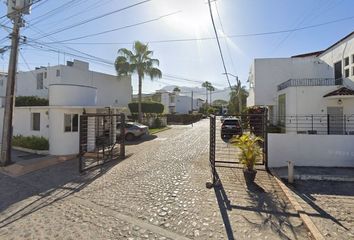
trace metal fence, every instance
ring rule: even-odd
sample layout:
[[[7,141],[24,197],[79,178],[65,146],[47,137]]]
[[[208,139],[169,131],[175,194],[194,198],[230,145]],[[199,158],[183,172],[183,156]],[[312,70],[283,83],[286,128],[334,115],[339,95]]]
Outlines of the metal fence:
[[[223,120],[226,119],[236,119],[238,120],[242,130],[237,132],[236,135],[240,135],[246,133],[251,133],[258,136],[264,140],[259,142],[263,154],[257,160],[256,164],[261,165],[265,165],[267,169],[267,125],[268,123],[267,118],[267,114],[242,114],[244,115],[222,116],[210,116],[210,139],[209,160],[211,168],[212,178],[212,183],[214,184],[218,181],[217,171],[217,167],[229,167],[236,164],[240,164],[240,160],[239,158],[241,150],[235,146],[230,143],[230,139],[234,133],[226,134],[224,127]]]
[[[112,114],[108,113],[106,114],[85,114],[80,116],[80,139],[79,137],[80,145],[79,171],[83,172],[114,160],[125,159],[125,141],[124,137],[125,115],[123,114]]]
[[[271,131],[282,133],[312,134],[331,135],[354,135],[354,114],[348,115],[332,115],[328,114],[324,115],[316,114],[311,114],[307,115],[295,115],[279,116],[275,119],[278,121],[269,128],[270,132]]]

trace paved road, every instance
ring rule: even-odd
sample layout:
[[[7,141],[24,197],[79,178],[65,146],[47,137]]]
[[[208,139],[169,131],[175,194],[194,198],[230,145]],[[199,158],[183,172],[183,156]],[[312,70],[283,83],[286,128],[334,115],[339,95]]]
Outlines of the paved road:
[[[208,165],[209,125],[208,120],[204,120],[192,126],[177,126],[170,130],[157,134],[158,138],[152,138],[140,144],[127,146],[128,158],[116,165],[110,165],[83,176],[78,176],[76,162],[68,162],[16,178],[0,175],[0,239],[211,239],[306,239],[308,234],[301,221],[289,204],[272,178],[262,168],[258,172],[255,186],[246,187],[240,168],[222,168],[218,170],[222,180],[221,187],[209,190],[205,188],[205,182],[211,178]]]

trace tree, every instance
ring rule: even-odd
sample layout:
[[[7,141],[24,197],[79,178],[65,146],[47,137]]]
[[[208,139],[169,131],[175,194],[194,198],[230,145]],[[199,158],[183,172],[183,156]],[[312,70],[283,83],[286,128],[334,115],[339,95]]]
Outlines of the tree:
[[[212,102],[212,92],[216,90],[215,89],[212,85],[211,83],[208,88],[208,90],[210,94],[210,105]]]
[[[235,113],[241,114],[242,112],[242,110],[246,105],[248,94],[247,89],[246,91],[245,86],[243,86],[240,88],[236,87],[238,86],[236,85],[232,87],[232,91],[230,93],[230,98],[229,103],[228,110],[230,114],[237,114]]]
[[[180,88],[176,86],[173,90],[173,92],[178,93],[182,92],[181,91],[181,89]]]
[[[208,105],[208,92],[209,88],[211,85],[211,83],[207,81],[206,80],[203,84],[202,82],[202,88],[203,86],[206,90],[206,105]]]
[[[220,99],[216,99],[218,100],[214,100],[212,104],[214,106],[221,106],[228,105],[228,102],[224,100]]]
[[[140,42],[136,41],[133,46],[132,52],[126,48],[122,48],[118,50],[118,56],[115,62],[115,68],[118,76],[131,74],[136,73],[138,76],[138,121],[141,122],[142,120],[142,110],[141,106],[142,98],[142,82],[146,74],[149,76],[151,80],[162,77],[162,72],[155,66],[159,66],[159,60],[152,58],[153,54],[153,51],[149,50],[148,45]]]

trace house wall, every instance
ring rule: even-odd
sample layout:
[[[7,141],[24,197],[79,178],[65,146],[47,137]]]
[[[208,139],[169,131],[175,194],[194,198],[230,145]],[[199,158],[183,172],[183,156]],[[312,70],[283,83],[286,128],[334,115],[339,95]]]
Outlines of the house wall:
[[[354,167],[354,136],[350,135],[306,135],[284,134],[268,134],[268,167],[283,167],[287,166],[287,161],[293,161],[295,166],[305,166],[328,167]]]
[[[16,91],[16,96],[36,96],[44,98],[48,98],[48,89],[50,84],[73,84],[89,86],[97,88],[97,105],[102,106],[110,106],[127,107],[128,103],[132,100],[132,95],[131,76],[123,76],[119,77],[102,73],[91,71],[88,68],[88,63],[75,60],[72,66],[61,65],[50,67],[43,67],[39,69],[27,72],[20,72],[17,74]],[[43,89],[37,89],[37,74],[46,72],[47,76],[43,81]],[[5,92],[6,84],[2,86],[0,84],[0,92]],[[58,69],[60,72],[60,76],[56,75]]]
[[[50,146],[49,153],[52,155],[68,155],[75,154],[79,153],[79,131],[75,132],[64,132],[64,114],[77,114],[81,115],[83,110],[81,109],[64,109],[58,108],[49,110],[50,122],[51,127],[49,129],[49,140]],[[79,126],[80,124],[80,117],[79,119]]]
[[[256,105],[275,105],[277,98],[277,85],[290,79],[303,78],[329,78],[333,77],[333,72],[332,67],[324,63],[313,57],[308,57],[304,58],[285,58],[263,59],[254,59],[254,73],[251,73],[251,78],[254,78],[254,88],[247,101],[249,106]]]
[[[333,68],[335,62],[342,61],[342,72],[344,78],[344,71],[345,69],[349,69],[350,74],[348,80],[354,81],[354,74],[353,70],[354,66],[353,58],[354,54],[354,34],[351,35],[353,36],[351,36],[342,43],[338,44],[319,56],[320,59],[329,65]],[[349,66],[344,66],[344,59],[349,56]]]
[[[15,108],[13,122],[13,135],[33,136],[40,136],[44,137],[48,139],[49,137],[49,115],[48,108],[34,108],[27,107],[23,108]],[[40,131],[35,131],[31,130],[31,113],[40,113]]]

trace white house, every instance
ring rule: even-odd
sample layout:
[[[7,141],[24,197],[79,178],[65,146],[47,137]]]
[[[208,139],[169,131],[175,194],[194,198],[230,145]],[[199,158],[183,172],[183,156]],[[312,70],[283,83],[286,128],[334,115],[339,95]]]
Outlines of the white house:
[[[354,129],[354,83],[354,31],[325,50],[321,51],[284,58],[255,59],[251,67],[249,77],[250,89],[247,101],[247,106],[268,106],[270,118],[273,124],[286,125],[288,131],[296,131],[301,133],[305,130],[300,126],[304,126],[304,121],[311,122],[310,117],[313,116],[315,124],[311,129],[318,132],[337,134],[351,134]],[[328,115],[337,117],[335,119],[328,119]]]
[[[53,155],[64,155],[75,154],[79,152],[79,118],[82,113],[99,113],[105,111],[108,107],[113,112],[118,112],[125,108],[131,100],[132,93],[131,80],[130,76],[119,77],[89,70],[89,63],[74,60],[73,62],[68,62],[66,66],[62,65],[47,67],[41,67],[29,72],[20,72],[17,74],[16,91],[16,96],[36,96],[49,99],[49,106],[16,107],[14,110],[13,127],[13,135],[36,136],[42,136],[48,139],[50,147],[49,153]],[[6,84],[0,85],[0,91],[4,96]],[[0,118],[3,119],[4,108],[0,107]],[[2,135],[3,120],[0,123],[0,134]]]
[[[182,114],[187,114],[191,112],[192,111],[198,111],[201,106],[202,108],[202,106],[205,101],[199,98],[193,98],[193,102],[191,96],[181,95],[177,92],[169,92],[165,90],[161,89],[163,90],[157,90],[155,93],[151,94],[142,94],[142,97],[144,101],[155,101],[159,102],[164,105],[164,114],[169,114],[173,113]],[[134,100],[137,100],[138,96],[134,94]]]

